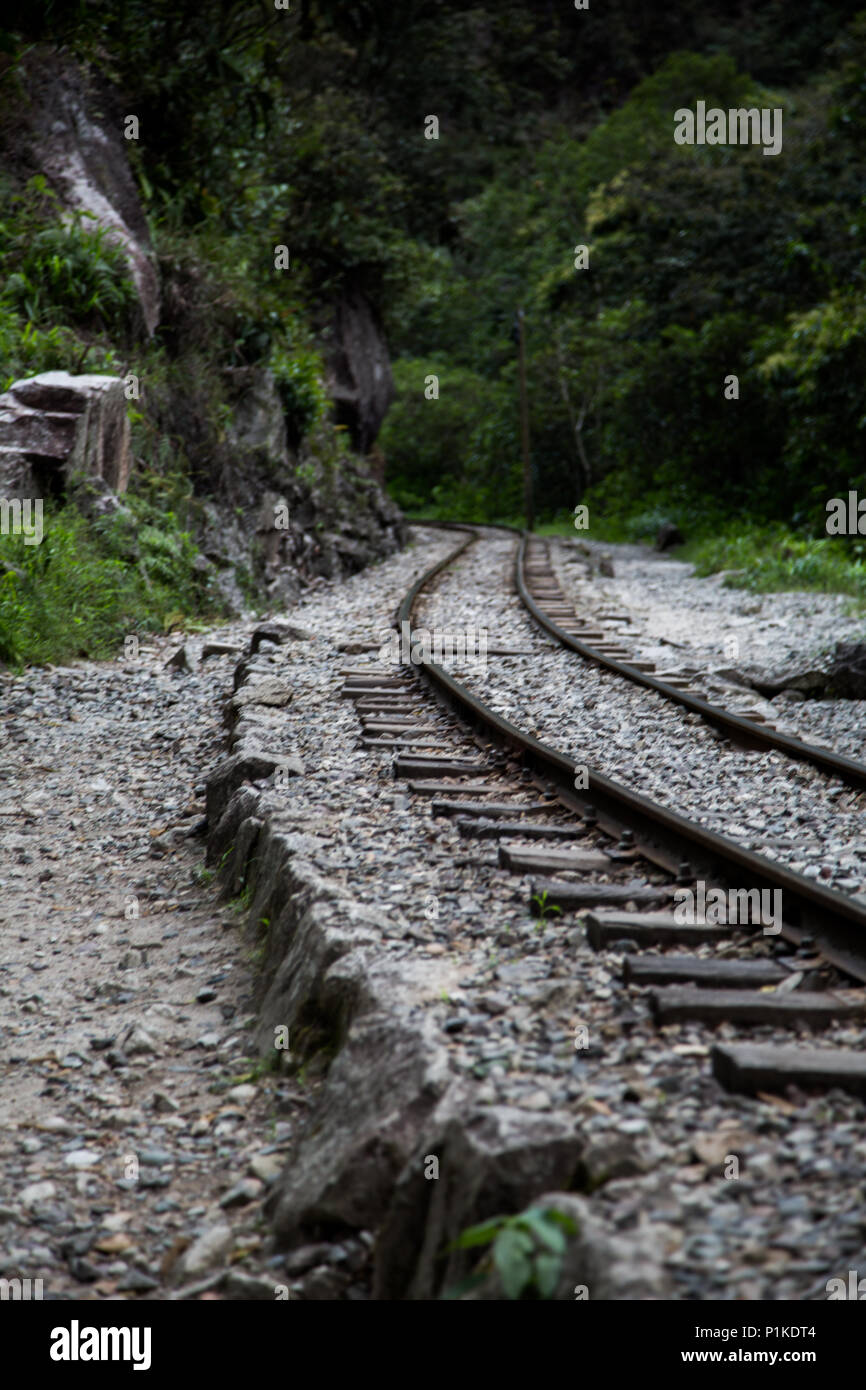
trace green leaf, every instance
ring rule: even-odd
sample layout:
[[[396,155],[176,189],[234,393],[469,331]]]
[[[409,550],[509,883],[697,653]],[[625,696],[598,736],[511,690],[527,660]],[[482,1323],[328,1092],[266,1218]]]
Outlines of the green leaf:
[[[559,1278],[562,1262],[558,1256],[542,1254],[535,1259],[535,1279],[538,1290],[542,1298],[547,1299],[551,1298],[555,1291]]]
[[[579,1229],[576,1221],[566,1213],[554,1208],[548,1208],[546,1211],[546,1219],[557,1224],[570,1235],[576,1235]]]
[[[542,1209],[532,1208],[521,1215],[521,1222],[530,1228],[549,1249],[561,1255],[566,1247],[565,1237],[559,1226],[549,1220]]]
[[[488,1244],[496,1238],[507,1218],[503,1217],[496,1217],[486,1222],[478,1224],[465,1230],[447,1247],[449,1250],[470,1248],[481,1245]]]
[[[532,1263],[526,1252],[526,1236],[512,1227],[504,1230],[497,1239],[493,1248],[493,1260],[507,1298],[518,1300],[522,1292],[532,1281]]]

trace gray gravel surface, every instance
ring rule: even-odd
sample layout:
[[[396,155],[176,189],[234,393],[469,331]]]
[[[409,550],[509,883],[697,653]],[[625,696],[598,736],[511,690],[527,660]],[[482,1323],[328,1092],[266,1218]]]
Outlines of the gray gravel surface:
[[[245,1074],[253,976],[237,905],[223,903],[202,874],[200,841],[185,834],[201,816],[200,778],[220,754],[233,656],[197,661],[203,642],[219,638],[245,646],[251,621],[190,640],[191,672],[162,671],[178,641],[150,642],[137,660],[38,672],[1,683],[6,751],[0,782],[4,932],[0,936],[3,1061],[0,1089],[4,1277],[42,1277],[47,1296],[119,1298],[189,1296],[273,1298],[278,1284],[294,1298],[364,1298],[371,1232],[282,1253],[268,1247],[261,1201],[316,1090],[316,1078]],[[418,961],[422,1005],[437,1023],[454,1067],[475,1083],[480,1099],[569,1115],[588,1141],[586,1183],[618,1232],[640,1227],[654,1238],[679,1298],[823,1299],[825,1280],[855,1267],[865,1244],[863,1103],[842,1095],[748,1100],[724,1094],[708,1074],[708,1032],[693,1025],[655,1030],[643,996],[620,983],[620,954],[591,952],[575,919],[530,920],[526,882],[497,868],[495,847],[461,840],[456,827],[392,777],[390,752],[363,747],[353,703],[337,699],[342,669],[369,660],[337,650],[348,639],[379,637],[411,579],[453,545],[455,538],[419,529],[414,547],[340,586],[324,586],[290,615],[314,636],[261,649],[294,696],[268,713],[285,751],[303,759],[304,771],[285,786],[286,812],[307,830],[316,865],[381,912],[381,950]],[[614,695],[588,683],[528,627],[512,600],[497,593],[510,564],[509,545],[497,540],[445,579],[428,609],[454,625],[473,620],[541,655],[541,676],[523,658],[495,658],[479,688],[515,718],[617,775],[641,740],[651,785],[683,810],[700,803],[725,751],[694,727],[667,740],[667,714],[623,704],[619,745],[610,734]],[[720,792],[711,810],[758,842],[776,824],[783,854],[791,832],[788,810],[779,805],[781,771],[738,757],[723,785],[743,794],[733,811]],[[827,858],[833,836],[859,884],[865,846],[852,849],[852,807],[807,779],[794,784],[799,841]],[[441,749],[487,757],[516,800],[522,785],[436,706],[418,682],[418,707]],[[816,1044],[863,1047],[864,1030],[835,1024]],[[756,1041],[791,1041],[791,1034],[760,1027],[749,1032]],[[577,1026],[588,1029],[588,1048],[574,1049]],[[723,1176],[731,1153],[738,1158],[739,1177]]]

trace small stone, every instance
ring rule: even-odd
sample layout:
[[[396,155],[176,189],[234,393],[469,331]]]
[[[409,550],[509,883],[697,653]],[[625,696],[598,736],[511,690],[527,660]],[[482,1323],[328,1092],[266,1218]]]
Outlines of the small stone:
[[[158,1167],[175,1162],[174,1156],[166,1150],[157,1148],[140,1149],[137,1156],[140,1163],[145,1166]]]
[[[132,1216],[132,1211],[121,1211],[106,1214],[102,1217],[102,1226],[109,1231],[114,1232],[119,1230],[128,1223]]]
[[[276,677],[267,676],[255,683],[243,685],[234,696],[232,702],[234,708],[238,710],[250,705],[259,705],[279,708],[287,705],[293,700],[293,691],[286,683]]]
[[[67,1153],[64,1157],[64,1162],[67,1166],[79,1169],[83,1169],[94,1166],[100,1162],[102,1155],[98,1152],[86,1149],[78,1149]]]
[[[233,1246],[234,1240],[232,1229],[226,1224],[219,1224],[211,1227],[196,1238],[183,1255],[180,1262],[183,1274],[187,1277],[194,1277],[202,1273],[227,1255]]]
[[[338,1299],[345,1288],[346,1277],[332,1266],[322,1265],[311,1270],[302,1281],[301,1290],[301,1296],[304,1300],[313,1301],[332,1301]]]
[[[283,1267],[290,1276],[301,1274],[315,1265],[320,1264],[328,1258],[331,1247],[326,1243],[316,1243],[302,1246],[290,1252],[285,1258]]]
[[[49,1116],[40,1122],[38,1128],[42,1131],[64,1135],[70,1135],[75,1132],[73,1127],[65,1118],[58,1116]]]
[[[248,1105],[256,1096],[259,1090],[256,1086],[249,1084],[241,1084],[228,1091],[226,1098],[240,1105]]]
[[[119,1291],[144,1292],[149,1292],[159,1287],[159,1281],[144,1272],[132,1269],[119,1278],[116,1286]]]
[[[280,1174],[284,1165],[284,1159],[277,1154],[262,1153],[254,1156],[250,1161],[249,1170],[254,1176],[266,1184],[273,1182]]]
[[[174,652],[164,664],[164,668],[187,672],[191,670],[191,663],[186,645],[183,645]]]
[[[123,1049],[128,1057],[133,1057],[139,1055],[155,1054],[157,1050],[156,1043],[146,1029],[139,1024],[135,1023],[123,1041]]]
[[[479,1008],[485,1012],[492,1015],[497,1015],[505,1013],[509,1006],[509,1000],[507,995],[501,992],[495,992],[480,996],[478,1003]]]
[[[264,1183],[255,1178],[246,1178],[236,1184],[220,1199],[219,1206],[224,1209],[246,1205],[250,1202],[256,1200],[261,1196],[265,1189]]]
[[[94,1248],[104,1254],[115,1254],[130,1249],[134,1243],[131,1237],[121,1232],[116,1233],[101,1237],[94,1244]]]
[[[178,1112],[180,1108],[179,1104],[169,1095],[163,1091],[157,1091],[153,1093],[152,1102],[152,1107],[155,1112],[165,1114]]]
[[[216,992],[213,988],[206,986],[200,989],[195,996],[196,1002],[204,1004],[216,999]]]
[[[274,1301],[278,1285],[270,1280],[249,1275],[237,1270],[230,1270],[226,1275],[222,1287],[223,1294],[226,1298],[234,1300],[265,1301]]]
[[[526,1097],[520,1099],[519,1103],[521,1108],[527,1109],[535,1111],[547,1110],[552,1108],[550,1096],[543,1090],[537,1090]]]

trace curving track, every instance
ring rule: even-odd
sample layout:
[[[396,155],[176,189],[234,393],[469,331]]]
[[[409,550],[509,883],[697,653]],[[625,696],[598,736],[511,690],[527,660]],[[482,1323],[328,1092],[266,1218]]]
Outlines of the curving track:
[[[553,800],[524,809],[533,819],[504,820],[507,808],[488,801],[504,789],[476,785],[473,802],[433,803],[433,814],[460,814],[461,835],[499,841],[499,864],[515,873],[533,875],[529,890],[534,913],[585,911],[589,939],[598,949],[630,942],[623,966],[624,979],[633,984],[661,985],[649,999],[657,1021],[772,1023],[782,1027],[818,1027],[866,1012],[861,992],[843,992],[833,970],[815,973],[815,948],[827,964],[860,981],[866,981],[866,905],[825,886],[590,768],[588,788],[576,791],[574,758],[511,723],[440,663],[424,657],[419,665],[436,696],[475,731],[475,742],[487,751],[487,761],[472,764],[413,741],[412,718],[399,719],[401,678],[355,674],[346,692],[356,699],[363,720],[387,720],[389,710],[399,722],[391,730],[396,776],[414,777],[413,792],[433,790],[422,780],[440,777],[438,792],[468,795],[470,777],[490,772],[512,778],[511,795],[525,795],[529,783]],[[751,740],[757,739],[857,785],[866,782],[866,767],[749,723],[598,652],[572,636],[542,608],[537,595],[559,601],[531,540],[522,536],[518,545],[516,588],[535,621],[562,644]],[[787,1050],[785,1056],[757,1058],[762,1049],[713,1048],[714,1072],[723,1083],[746,1089],[794,1080],[800,1084],[838,1085],[866,1093],[866,1068],[852,1052]],[[702,879],[709,888],[737,884],[782,895],[783,921],[771,960],[760,923],[682,925],[670,911],[678,885],[696,885]],[[485,534],[481,527],[467,527],[452,551],[417,580],[399,606],[395,621],[417,630],[416,610],[439,578]],[[724,948],[716,957],[689,955],[634,955],[635,945]]]

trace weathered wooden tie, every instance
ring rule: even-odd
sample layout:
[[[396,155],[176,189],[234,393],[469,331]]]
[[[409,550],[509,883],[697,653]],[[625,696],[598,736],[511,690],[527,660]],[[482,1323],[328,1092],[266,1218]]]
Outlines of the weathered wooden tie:
[[[564,912],[601,905],[622,906],[632,902],[637,906],[647,906],[668,901],[671,895],[670,890],[650,886],[638,881],[625,884],[581,884],[550,880],[537,880],[531,886],[531,909],[533,915],[539,915],[541,910],[537,898],[544,898],[548,909],[555,904]]]
[[[610,869],[612,861],[604,852],[596,850],[529,850],[500,844],[499,851],[499,865],[515,873],[564,872],[600,872]]]
[[[866,1010],[866,1002],[852,1003],[842,1000],[830,993],[798,992],[775,993],[737,989],[701,989],[686,985],[676,985],[650,992],[650,1009],[658,1025],[680,1022],[700,1022],[710,1024],[728,1022],[744,1025],[772,1024],[793,1026],[804,1024],[814,1027],[823,1027],[833,1022],[862,1015]]]
[[[504,837],[518,837],[528,839],[574,840],[582,837],[586,832],[585,828],[579,824],[572,826],[546,825],[530,822],[517,821],[513,822],[480,819],[458,818],[457,823],[458,832],[462,837],[485,839]]]
[[[617,940],[629,940],[645,945],[687,945],[722,942],[732,936],[739,927],[697,924],[691,925],[677,923],[672,913],[590,913],[584,917],[588,940],[595,950],[601,950]]]
[[[735,1044],[718,1044],[711,1049],[711,1063],[713,1074],[725,1089],[750,1094],[783,1092],[790,1085],[804,1091],[814,1089],[839,1089],[866,1097],[866,1052],[843,1049],[824,1049],[790,1046]]]
[[[457,776],[485,776],[492,770],[484,763],[452,759],[445,757],[413,757],[398,755],[393,762],[394,777],[424,779],[450,775]]]
[[[692,984],[697,986],[715,988],[758,988],[779,983],[789,975],[788,971],[770,960],[709,957],[641,955],[624,957],[623,978],[625,982],[637,985],[651,985]]]
[[[530,803],[482,802],[474,803],[444,800],[433,800],[430,813],[435,816],[476,816],[490,818],[544,814],[548,814],[553,810],[559,809],[556,805],[552,805],[548,802]]]

